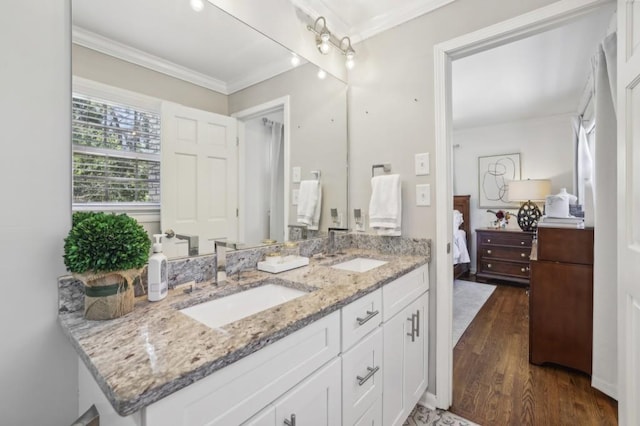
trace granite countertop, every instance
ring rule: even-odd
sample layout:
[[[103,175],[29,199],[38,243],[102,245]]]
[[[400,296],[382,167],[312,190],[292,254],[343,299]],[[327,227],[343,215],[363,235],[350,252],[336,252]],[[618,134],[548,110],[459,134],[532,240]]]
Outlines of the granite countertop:
[[[277,274],[254,271],[242,272],[240,280],[233,278],[218,286],[206,282],[198,283],[198,289],[188,295],[182,288],[170,290],[167,298],[159,302],[148,302],[145,296],[137,298],[134,311],[123,317],[108,321],[92,321],[84,319],[82,309],[77,309],[83,295],[61,287],[59,322],[78,353],[117,412],[125,417],[192,383],[278,340],[390,282],[428,261],[426,256],[400,256],[359,249],[349,249],[337,257],[313,257],[308,266]],[[308,294],[216,329],[207,326],[181,313],[180,309],[263,284],[264,280],[309,291]],[[336,269],[329,266],[358,256],[385,260],[389,262],[363,274]]]

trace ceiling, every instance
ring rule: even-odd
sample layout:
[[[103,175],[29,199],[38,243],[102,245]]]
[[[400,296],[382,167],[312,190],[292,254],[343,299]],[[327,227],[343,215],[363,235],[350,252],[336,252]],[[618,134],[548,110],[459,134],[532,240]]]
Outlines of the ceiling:
[[[154,0],[152,8],[146,1],[114,0],[73,0],[74,42],[153,69],[159,70],[222,93],[229,94],[276,75],[291,68],[291,52],[205,1],[204,11],[192,11],[188,0]],[[453,62],[453,127],[461,128],[576,111],[587,80],[590,61],[598,42],[604,37],[614,9],[612,5],[558,28]],[[366,38],[449,3],[453,0],[352,0],[289,0],[309,16],[325,16],[330,30],[337,34],[351,36],[353,41]]]
[[[591,58],[596,52],[597,45],[605,36],[614,11],[612,5],[555,29],[461,59],[454,61],[452,67],[453,124],[455,128],[464,128],[566,113],[577,113],[591,68]]]

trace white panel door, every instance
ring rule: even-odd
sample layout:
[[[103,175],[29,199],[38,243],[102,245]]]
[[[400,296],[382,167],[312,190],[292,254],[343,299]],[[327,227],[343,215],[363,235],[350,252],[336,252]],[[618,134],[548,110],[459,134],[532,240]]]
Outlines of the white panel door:
[[[638,401],[640,401],[640,279],[640,181],[640,0],[618,0],[618,76],[617,80],[618,158],[618,352],[619,356],[618,369],[619,388],[618,393],[619,425],[640,425],[640,411]]]
[[[170,228],[180,234],[198,235],[200,254],[214,252],[214,239],[237,240],[238,175],[237,168],[238,163],[236,138],[237,134],[237,124],[234,118],[186,107],[165,101],[162,106],[161,225],[163,232]]]

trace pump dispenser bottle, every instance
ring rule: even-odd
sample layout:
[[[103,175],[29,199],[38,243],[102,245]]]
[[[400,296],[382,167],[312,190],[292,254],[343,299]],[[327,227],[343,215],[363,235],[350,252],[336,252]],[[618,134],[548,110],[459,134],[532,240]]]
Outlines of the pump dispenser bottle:
[[[153,255],[150,257],[148,265],[148,301],[160,301],[166,297],[168,290],[168,282],[167,257],[162,252],[161,237],[165,236],[165,234],[154,234],[155,243],[153,245]]]

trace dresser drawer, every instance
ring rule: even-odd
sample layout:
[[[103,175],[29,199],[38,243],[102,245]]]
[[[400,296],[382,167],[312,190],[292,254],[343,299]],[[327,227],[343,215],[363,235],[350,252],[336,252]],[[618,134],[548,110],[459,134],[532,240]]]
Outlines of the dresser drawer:
[[[481,246],[492,245],[500,245],[522,247],[530,248],[532,244],[533,235],[528,233],[520,232],[511,232],[497,231],[495,232],[478,232],[479,243]]]
[[[478,272],[487,274],[506,275],[528,279],[529,277],[529,263],[510,262],[490,259],[482,259],[479,263],[480,269]]]
[[[549,228],[544,228],[538,229],[538,260],[542,260],[579,264],[592,265],[594,256],[594,233],[593,229],[581,229]]]
[[[480,254],[482,258],[502,259],[509,260],[520,261],[524,261],[528,262],[530,258],[531,248],[526,247],[522,248],[505,247],[497,246],[489,246],[480,248]]]
[[[379,289],[349,304],[341,309],[342,321],[341,320],[342,334],[342,351],[345,352],[359,340],[370,332],[378,327],[382,320],[382,290]]]

